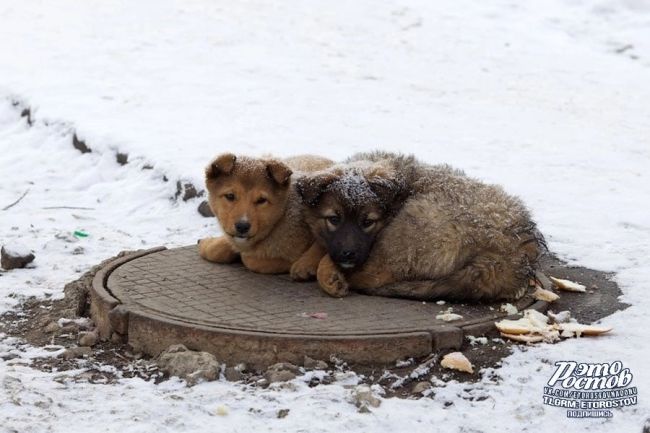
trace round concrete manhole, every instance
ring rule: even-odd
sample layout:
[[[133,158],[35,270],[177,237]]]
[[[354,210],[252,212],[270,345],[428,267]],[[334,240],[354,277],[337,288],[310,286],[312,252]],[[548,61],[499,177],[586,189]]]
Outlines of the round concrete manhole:
[[[115,333],[124,338],[136,349],[155,356],[172,344],[181,343],[192,349],[211,352],[221,360],[230,363],[242,362],[262,366],[282,361],[301,363],[305,355],[318,359],[328,359],[333,355],[349,362],[368,364],[391,363],[398,359],[423,356],[440,349],[460,348],[466,335],[482,335],[494,330],[494,320],[506,315],[499,310],[502,303],[476,305],[425,303],[417,301],[366,296],[357,294],[341,299],[332,298],[323,293],[315,283],[299,283],[291,281],[289,277],[255,274],[238,265],[220,265],[201,260],[194,246],[172,249],[160,248],[126,256],[111,263],[97,274],[93,283],[91,312],[103,338]],[[548,304],[525,297],[516,303],[517,309],[534,308],[544,312]],[[435,317],[451,306],[463,319],[447,323]]]

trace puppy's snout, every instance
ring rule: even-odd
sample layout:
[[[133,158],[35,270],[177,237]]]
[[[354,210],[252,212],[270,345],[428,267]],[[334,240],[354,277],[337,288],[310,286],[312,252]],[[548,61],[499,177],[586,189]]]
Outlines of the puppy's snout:
[[[338,265],[339,266],[345,269],[351,269],[357,265],[357,258],[358,256],[356,252],[352,250],[343,250],[337,254],[335,259]]]
[[[245,221],[239,221],[235,223],[235,228],[238,235],[243,235],[247,234],[250,229],[251,225],[249,222]]]

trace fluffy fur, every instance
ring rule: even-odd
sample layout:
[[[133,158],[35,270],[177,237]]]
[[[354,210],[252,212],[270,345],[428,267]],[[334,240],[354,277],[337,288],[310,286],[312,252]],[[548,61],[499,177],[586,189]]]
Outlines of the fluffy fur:
[[[314,241],[313,237],[304,220],[300,200],[292,183],[292,177],[294,170],[299,175],[326,168],[333,164],[330,160],[308,155],[289,158],[283,161],[270,158],[252,158],[224,153],[212,161],[206,169],[206,185],[209,195],[209,204],[224,231],[224,236],[204,239],[199,242],[199,254],[206,260],[222,263],[234,262],[240,258],[246,267],[253,271],[261,273],[291,273],[292,278],[299,280],[309,279],[315,275],[317,266],[324,252]]]
[[[425,165],[412,157],[381,152],[354,155],[346,164],[298,180],[297,189],[309,211],[307,220],[316,238],[329,251],[319,265],[318,280],[324,290],[334,296],[344,296],[350,287],[368,294],[422,299],[479,300],[516,299],[522,295],[545,243],[521,200],[508,194],[499,186],[485,184],[445,165]],[[390,193],[376,194],[372,184],[380,181]],[[356,199],[353,194],[360,191],[368,196],[361,200]],[[334,214],[338,216],[336,227],[327,219]],[[347,233],[341,232],[347,222]],[[369,254],[363,254],[370,244]],[[351,254],[357,260],[347,260]]]

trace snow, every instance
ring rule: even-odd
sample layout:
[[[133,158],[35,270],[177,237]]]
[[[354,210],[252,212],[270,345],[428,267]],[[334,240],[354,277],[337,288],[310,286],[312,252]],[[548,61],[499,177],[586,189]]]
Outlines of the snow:
[[[6,254],[11,257],[26,257],[31,254],[31,250],[27,246],[23,244],[18,242],[14,242],[14,243],[2,246]]]
[[[187,388],[178,380],[156,385],[132,378],[112,385],[52,381],[56,373],[42,373],[24,364],[44,349],[31,348],[0,335],[0,352],[20,353],[21,359],[0,362],[0,431],[97,431],[194,431],[432,431],[442,425],[446,431],[640,431],[650,411],[650,375],[646,367],[650,277],[650,143],[650,2],[643,0],[450,1],[394,0],[383,2],[283,2],[140,1],[88,2],[28,0],[0,3],[0,207],[8,205],[30,190],[16,206],[0,213],[0,242],[27,244],[36,256],[34,267],[0,274],[0,312],[13,308],[26,296],[62,297],[62,286],[98,262],[124,249],[186,245],[218,230],[216,222],[199,217],[196,200],[173,202],[178,178],[201,185],[204,165],[220,152],[287,155],[311,152],[341,160],[355,152],[379,148],[412,152],[429,163],[449,163],[525,198],[553,250],[569,262],[614,273],[631,308],[602,320],[614,333],[595,339],[580,339],[518,351],[504,361],[497,383],[488,370],[477,384],[447,383],[428,400],[385,399],[371,414],[359,414],[349,400],[354,377],[310,389],[299,377],[286,388],[257,390],[221,381]],[[558,360],[593,362],[621,361],[632,370],[639,395],[639,405],[614,411],[614,419],[567,420],[563,410],[542,405],[542,391]],[[70,145],[73,129],[94,152],[82,155]],[[18,114],[29,105],[34,123],[31,129]],[[121,167],[114,158],[117,151],[129,153],[129,164]],[[287,418],[276,419],[277,410],[290,408]],[[86,239],[72,236],[77,229],[90,233]],[[216,415],[219,406],[227,407],[227,416]]]

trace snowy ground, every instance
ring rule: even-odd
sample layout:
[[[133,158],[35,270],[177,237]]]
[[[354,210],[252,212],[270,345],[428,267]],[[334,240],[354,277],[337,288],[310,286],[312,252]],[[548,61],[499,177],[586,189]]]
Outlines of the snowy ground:
[[[61,384],[19,362],[0,362],[0,431],[270,431],[431,431],[462,432],[545,431],[638,432],[650,413],[650,380],[646,314],[650,309],[650,103],[650,2],[642,0],[492,2],[391,0],[384,2],[306,2],[140,1],[0,1],[0,209],[30,190],[20,204],[0,213],[0,243],[19,241],[36,252],[35,268],[0,275],[0,312],[10,309],[24,296],[61,296],[63,284],[119,250],[161,245],[185,245],[217,228],[194,211],[198,202],[172,202],[177,178],[200,183],[202,167],[217,152],[290,154],[309,151],[340,159],[357,150],[380,148],[414,153],[429,162],[449,162],[525,197],[553,249],[570,262],[615,273],[630,308],[604,320],[617,331],[607,338],[575,340],[516,353],[507,359],[498,385],[485,380],[475,385],[448,383],[433,399],[384,401],[372,414],[358,414],[348,400],[344,382],[309,389],[299,378],[292,389],[254,391],[222,381],[189,388],[174,380],[158,386],[133,379],[115,385]],[[589,362],[621,361],[634,372],[640,405],[616,411],[611,420],[569,420],[564,410],[541,405],[543,386],[554,370],[553,361],[568,359]],[[10,100],[31,106],[35,124],[29,129]],[[94,152],[82,155],[70,146],[72,127]],[[16,342],[0,336],[0,352],[17,351]],[[122,167],[115,162],[115,152],[128,152],[130,163]],[[71,243],[70,233],[81,228],[91,236]],[[489,394],[486,400],[470,402],[461,396]],[[41,350],[23,347],[25,362]],[[288,417],[276,420],[276,410],[290,408]],[[228,416],[215,416],[217,406],[228,407]],[[71,205],[90,209],[43,209]],[[85,254],[71,254],[80,245]]]

